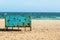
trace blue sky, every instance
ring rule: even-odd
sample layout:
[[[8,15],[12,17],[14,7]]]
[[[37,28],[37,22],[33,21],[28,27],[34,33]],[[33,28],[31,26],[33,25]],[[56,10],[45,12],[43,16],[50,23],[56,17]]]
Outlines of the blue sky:
[[[60,12],[60,0],[0,0],[0,12]]]

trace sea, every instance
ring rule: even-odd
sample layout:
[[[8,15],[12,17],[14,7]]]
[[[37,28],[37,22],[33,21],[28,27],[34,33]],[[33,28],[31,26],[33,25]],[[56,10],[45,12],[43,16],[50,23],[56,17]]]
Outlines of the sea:
[[[17,15],[26,16],[31,16],[32,21],[33,20],[37,19],[35,20],[60,20],[60,12],[0,12],[0,19],[4,19],[6,17],[4,16],[10,15],[8,16],[12,15],[17,16]]]

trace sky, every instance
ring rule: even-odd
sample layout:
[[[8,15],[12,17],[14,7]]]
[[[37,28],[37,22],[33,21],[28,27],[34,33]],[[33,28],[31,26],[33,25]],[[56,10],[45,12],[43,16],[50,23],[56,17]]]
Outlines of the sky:
[[[0,0],[0,12],[60,12],[60,0]]]

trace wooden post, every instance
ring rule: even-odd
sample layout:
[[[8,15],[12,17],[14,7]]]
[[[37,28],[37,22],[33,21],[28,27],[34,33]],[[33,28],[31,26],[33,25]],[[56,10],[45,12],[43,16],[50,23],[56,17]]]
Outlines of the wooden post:
[[[13,31],[13,26],[12,29]]]
[[[30,31],[32,30],[32,29],[30,24],[29,23]]]
[[[25,29],[26,32],[26,28],[24,23],[23,21],[23,26]]]
[[[5,30],[7,30],[6,25],[6,17],[7,13],[4,14],[5,24]]]
[[[19,26],[18,29],[19,31]]]
[[[30,26],[30,32],[32,30],[31,25],[31,23],[28,23],[29,28]]]
[[[25,27],[25,32],[26,30],[26,25]]]
[[[30,23],[30,32],[32,29],[31,24],[31,20]]]
[[[31,20],[30,21],[30,23],[28,24],[30,28],[30,32],[32,29],[31,24]],[[31,18],[31,16],[28,16],[28,18],[31,19]]]
[[[8,29],[8,27],[5,27],[6,32]]]

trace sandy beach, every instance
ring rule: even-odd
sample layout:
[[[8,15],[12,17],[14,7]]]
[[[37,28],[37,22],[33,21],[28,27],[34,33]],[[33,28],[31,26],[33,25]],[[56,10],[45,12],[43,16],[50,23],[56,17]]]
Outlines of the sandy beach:
[[[60,20],[32,20],[31,24],[32,28],[32,31],[0,31],[0,39],[3,40],[60,40]],[[5,28],[5,20],[4,19],[0,19],[0,28]]]

